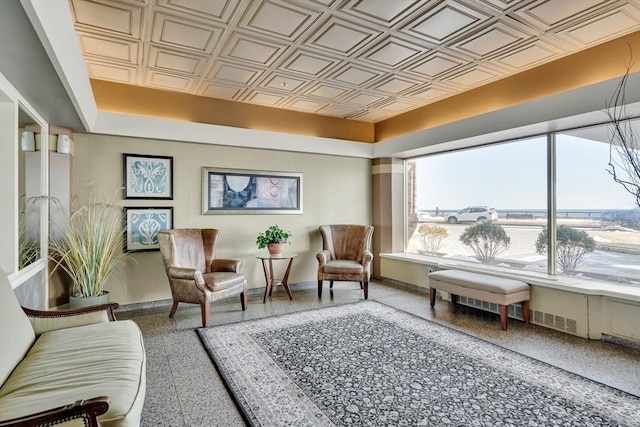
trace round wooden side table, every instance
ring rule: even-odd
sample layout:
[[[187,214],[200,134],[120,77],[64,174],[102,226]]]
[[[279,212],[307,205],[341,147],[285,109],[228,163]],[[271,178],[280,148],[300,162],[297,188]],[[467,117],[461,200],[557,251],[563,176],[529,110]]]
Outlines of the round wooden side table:
[[[256,259],[261,259],[265,276],[266,286],[263,303],[266,303],[267,296],[271,296],[272,291],[274,286],[282,284],[289,297],[290,300],[293,300],[290,288],[288,283],[288,279],[294,258],[298,255],[294,253],[286,253],[276,256],[272,256],[268,253],[264,253],[256,255]],[[288,260],[286,271],[281,280],[274,277],[273,260]]]

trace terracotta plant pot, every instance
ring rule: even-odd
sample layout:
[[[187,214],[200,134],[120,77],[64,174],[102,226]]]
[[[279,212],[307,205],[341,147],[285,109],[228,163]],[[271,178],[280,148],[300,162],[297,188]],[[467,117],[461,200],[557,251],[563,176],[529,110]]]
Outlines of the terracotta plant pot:
[[[273,257],[282,255],[283,252],[285,247],[285,243],[271,243],[267,245],[267,247],[269,254]]]

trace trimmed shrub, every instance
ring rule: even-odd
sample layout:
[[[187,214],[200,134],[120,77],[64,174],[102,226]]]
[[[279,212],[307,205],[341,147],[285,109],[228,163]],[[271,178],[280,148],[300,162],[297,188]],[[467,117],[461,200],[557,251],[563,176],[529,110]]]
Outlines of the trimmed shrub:
[[[430,254],[436,254],[440,248],[443,240],[448,236],[448,232],[444,227],[435,225],[421,224],[418,228],[418,237],[423,253]]]
[[[460,237],[460,239],[465,245],[470,247],[474,252],[478,260],[484,263],[489,263],[493,261],[497,255],[509,248],[511,242],[509,237],[501,225],[496,224],[490,221],[480,221],[466,228]]]
[[[585,231],[564,225],[561,225],[556,228],[556,260],[558,265],[564,273],[570,274],[574,272],[582,261],[584,256],[595,249],[595,240],[588,235]],[[545,226],[537,237],[536,246],[536,251],[542,255],[546,255],[547,251],[548,232]]]

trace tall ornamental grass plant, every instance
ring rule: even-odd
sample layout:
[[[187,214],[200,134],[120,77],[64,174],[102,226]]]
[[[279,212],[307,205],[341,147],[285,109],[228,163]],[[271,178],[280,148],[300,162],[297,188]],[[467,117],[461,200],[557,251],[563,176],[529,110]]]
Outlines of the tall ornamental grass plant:
[[[91,297],[101,295],[107,281],[111,275],[128,256],[123,250],[125,227],[120,208],[106,203],[98,203],[92,200],[90,204],[82,206],[62,223],[59,234],[53,237],[50,244],[50,256],[55,264],[55,269],[60,268],[68,274],[72,282],[72,295],[76,297]]]

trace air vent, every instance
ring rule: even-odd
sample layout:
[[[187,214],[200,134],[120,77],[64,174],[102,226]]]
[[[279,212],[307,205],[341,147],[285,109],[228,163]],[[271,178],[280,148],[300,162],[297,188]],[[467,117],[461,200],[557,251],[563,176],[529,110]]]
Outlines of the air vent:
[[[577,334],[577,321],[573,319],[566,319],[565,327],[565,331],[573,334]]]
[[[544,313],[539,311],[534,311],[533,314],[534,314],[533,318],[533,322],[537,324],[543,324],[544,320]]]
[[[490,303],[468,297],[462,296],[458,296],[458,303],[472,307],[477,308],[494,313],[499,314],[499,309],[498,305],[494,303]],[[508,308],[508,316],[514,318],[518,319],[523,320],[521,306],[517,305],[510,305]]]
[[[530,315],[530,319],[532,323],[545,326],[554,329],[573,334],[577,334],[577,321],[573,319],[568,319],[564,317],[538,311],[531,311]],[[468,297],[460,296],[457,301],[461,304],[476,308],[480,308],[484,310],[499,314],[499,310],[497,304],[485,302]],[[508,316],[515,319],[523,320],[522,307],[518,304],[508,306]]]
[[[555,327],[554,316],[554,315],[548,313],[544,313],[544,319],[543,324],[548,327],[553,328]]]

